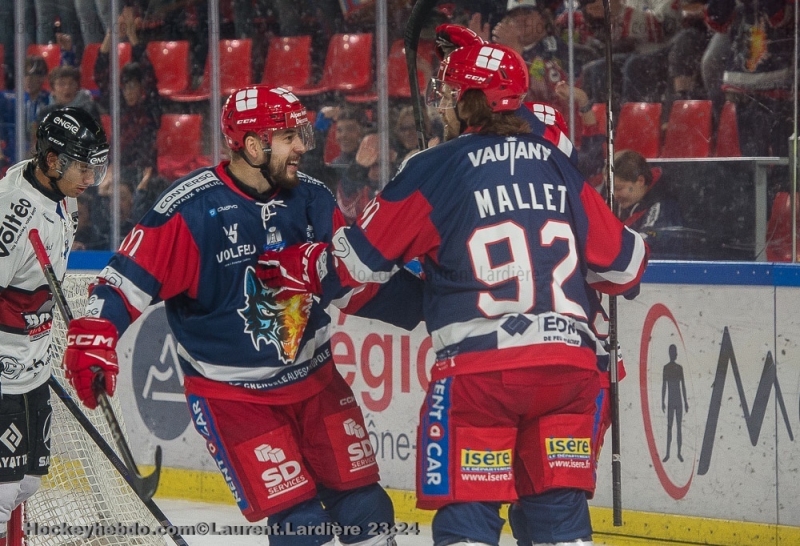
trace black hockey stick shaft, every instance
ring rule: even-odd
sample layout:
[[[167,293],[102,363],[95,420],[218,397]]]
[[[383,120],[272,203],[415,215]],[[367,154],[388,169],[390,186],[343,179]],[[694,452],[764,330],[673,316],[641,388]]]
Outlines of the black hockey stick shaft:
[[[419,88],[419,80],[417,70],[417,53],[419,40],[423,24],[436,4],[437,0],[417,0],[413,7],[405,28],[404,37],[404,43],[406,62],[412,98],[412,105],[415,122],[417,128],[418,144],[420,150],[424,150],[427,146],[427,138],[424,119],[422,98]]]
[[[161,446],[156,447],[155,462],[155,469],[150,476],[144,477],[139,473],[136,464],[121,427],[105,391],[95,389],[100,407],[107,422],[119,450],[124,460],[127,471],[123,476],[140,499],[146,504],[151,501],[158,486],[158,481],[161,474]],[[72,321],[73,315],[55,272],[38,230],[33,229],[27,234],[32,246],[57,305],[62,317],[67,325]],[[84,415],[84,420],[78,420],[86,428],[85,423],[91,424]],[[58,381],[51,377],[51,384]],[[63,401],[61,393],[57,393]],[[75,410],[81,411],[76,405]],[[66,392],[61,386],[61,391]],[[71,412],[71,407],[67,405]]]
[[[622,526],[621,461],[621,439],[619,405],[618,348],[618,319],[617,300],[616,296],[609,296],[609,339],[610,349],[609,353],[610,379],[609,399],[610,407],[612,441],[611,445],[612,457],[612,508],[613,526]],[[614,164],[613,107],[613,73],[612,22],[609,0],[603,0],[604,20],[606,34],[605,55],[607,74],[606,124],[607,148],[608,204],[613,213],[615,210],[614,193],[615,185]]]

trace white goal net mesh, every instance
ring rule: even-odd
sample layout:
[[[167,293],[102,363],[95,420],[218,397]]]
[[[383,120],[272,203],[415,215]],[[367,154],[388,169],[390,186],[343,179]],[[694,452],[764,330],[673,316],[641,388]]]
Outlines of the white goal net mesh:
[[[133,536],[128,532],[91,538],[63,535],[61,529],[53,531],[54,527],[65,525],[77,526],[138,527],[147,526],[153,533],[159,527],[159,523],[137,496],[58,397],[51,392],[53,415],[51,427],[51,463],[49,475],[44,477],[40,488],[26,504],[26,511],[27,543],[32,546],[47,545],[71,546],[75,545],[108,546],[120,544],[131,545],[171,545],[173,541],[157,536]],[[53,374],[79,405],[77,396],[65,377],[60,365],[66,341],[66,327],[59,312],[54,312],[52,336]],[[82,315],[86,304],[88,284],[94,279],[95,275],[67,274],[63,284],[63,290],[74,316]],[[100,410],[89,410],[81,405],[83,411],[109,444],[116,450],[116,446],[109,428]],[[110,399],[116,415],[124,429],[121,407],[116,396]]]

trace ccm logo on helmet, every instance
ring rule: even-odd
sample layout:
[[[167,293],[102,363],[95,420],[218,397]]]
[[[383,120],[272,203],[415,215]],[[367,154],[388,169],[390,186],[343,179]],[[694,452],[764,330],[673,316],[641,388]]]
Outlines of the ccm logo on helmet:
[[[59,125],[69,131],[73,134],[77,134],[79,127],[75,122],[64,119],[60,117],[54,117],[53,123]]]
[[[79,334],[77,335],[72,335],[68,336],[67,345],[70,346],[95,347],[104,347],[114,348],[114,338],[100,335],[84,334]]]

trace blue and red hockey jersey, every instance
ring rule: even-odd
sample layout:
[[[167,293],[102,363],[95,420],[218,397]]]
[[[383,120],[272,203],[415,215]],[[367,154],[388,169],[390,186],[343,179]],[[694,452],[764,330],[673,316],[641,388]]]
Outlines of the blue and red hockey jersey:
[[[554,363],[569,363],[594,369],[597,365],[597,340],[588,323],[593,319],[597,290],[611,294],[623,294],[637,287],[647,262],[648,250],[640,235],[623,226],[564,154],[549,141],[534,134],[504,137],[468,134],[410,157],[401,167],[397,175],[366,209],[355,225],[338,229],[333,238],[331,272],[322,282],[328,291],[336,283],[349,287],[385,282],[397,268],[415,258],[421,258],[424,278],[424,316],[438,360],[432,371],[433,380],[449,375]]]
[[[148,306],[163,300],[184,373],[251,389],[270,390],[276,404],[311,397],[328,383],[332,373],[330,318],[323,308],[328,303],[304,294],[281,302],[257,279],[254,268],[259,255],[266,250],[307,242],[330,241],[335,227],[346,225],[330,191],[320,182],[299,173],[302,182],[293,189],[280,189],[264,199],[248,196],[231,179],[223,163],[215,167],[197,170],[169,187],[125,239],[92,288],[87,314],[113,321],[120,335]]]

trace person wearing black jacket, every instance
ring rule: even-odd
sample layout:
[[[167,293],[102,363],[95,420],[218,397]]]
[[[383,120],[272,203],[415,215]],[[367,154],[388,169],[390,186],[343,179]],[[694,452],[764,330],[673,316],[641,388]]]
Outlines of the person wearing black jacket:
[[[650,167],[642,155],[632,150],[623,150],[616,153],[614,159],[615,179],[614,184],[615,212],[627,227],[639,232],[651,248],[651,257],[662,258],[674,257],[682,252],[683,240],[681,229],[685,224],[677,201],[669,195],[664,184],[659,184],[662,169]]]
[[[146,43],[138,37],[132,8],[124,8],[120,20],[132,49],[131,61],[122,67],[120,76],[122,96],[120,119],[120,141],[122,174],[133,180],[141,180],[145,169],[149,167],[155,170],[157,166],[157,156],[156,139],[161,120],[162,111],[155,73],[146,53]],[[94,78],[100,91],[99,103],[107,112],[110,102],[110,64],[111,34],[107,33],[98,53],[94,69]]]

